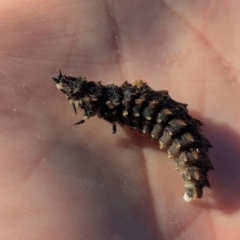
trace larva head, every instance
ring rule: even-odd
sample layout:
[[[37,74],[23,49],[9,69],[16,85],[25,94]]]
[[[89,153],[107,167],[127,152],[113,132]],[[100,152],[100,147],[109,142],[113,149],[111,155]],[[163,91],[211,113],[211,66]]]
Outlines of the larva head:
[[[66,76],[67,75],[62,75],[61,70],[56,78],[54,77],[53,79],[56,83],[57,88],[68,96],[68,99],[71,99],[76,97],[80,98],[84,95],[85,91],[84,87],[86,82],[86,79],[81,77],[78,78]],[[78,96],[75,96],[76,95]]]
[[[101,82],[95,83],[97,82],[88,81],[84,78],[80,77],[76,78],[70,76],[62,75],[61,71],[60,71],[58,76],[52,79],[56,82],[56,84],[57,88],[61,91],[67,95],[67,98],[73,106],[73,108],[76,114],[76,107],[78,107],[85,110],[85,114],[89,117],[96,115],[96,114],[101,103],[102,95],[102,86]]]

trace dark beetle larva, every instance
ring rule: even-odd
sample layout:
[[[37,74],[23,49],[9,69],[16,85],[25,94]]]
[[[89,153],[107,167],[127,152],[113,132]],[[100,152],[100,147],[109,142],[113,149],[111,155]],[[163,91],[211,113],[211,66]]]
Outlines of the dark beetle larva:
[[[172,100],[167,91],[154,91],[145,83],[141,80],[136,81],[133,85],[125,81],[120,87],[113,84],[109,85],[103,85],[99,82],[87,81],[86,78],[78,77],[79,78],[63,75],[60,70],[59,77],[53,78],[56,83],[58,89],[65,93],[72,106],[76,114],[76,107],[83,109],[83,119],[74,125],[83,124],[87,119],[96,115],[100,118],[104,119],[112,124],[112,132],[116,133],[116,122],[122,126],[127,125],[132,129],[136,129],[145,134],[149,134],[152,139],[158,139],[160,144],[160,149],[167,149],[168,157],[176,161],[176,169],[181,173],[186,191],[183,198],[186,201],[202,197],[204,186],[211,187],[207,178],[207,173],[209,169],[214,169],[207,154],[208,148],[212,146],[207,139],[202,135],[200,128],[201,122],[193,118],[188,114],[187,105]]]

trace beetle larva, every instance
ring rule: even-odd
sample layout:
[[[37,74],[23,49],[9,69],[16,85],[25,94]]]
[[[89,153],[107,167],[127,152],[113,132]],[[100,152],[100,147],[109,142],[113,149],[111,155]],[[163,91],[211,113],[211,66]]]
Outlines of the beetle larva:
[[[183,179],[186,190],[183,197],[185,201],[191,201],[192,199],[201,198],[203,193],[203,186],[210,187],[207,175],[208,169],[214,169],[212,164],[207,154],[209,148],[212,147],[208,140],[202,135],[200,127],[202,125],[200,121],[193,118],[188,114],[187,105],[175,101],[169,96],[167,91],[155,91],[141,80],[136,81],[133,85],[125,81],[120,87],[113,84],[108,85],[104,85],[99,82],[87,81],[86,78],[78,77],[79,78],[63,75],[60,70],[59,76],[53,78],[56,83],[58,89],[65,93],[72,106],[75,113],[77,107],[83,109],[83,119],[75,124],[76,125],[81,124],[91,117],[96,115],[111,123],[113,133],[116,133],[116,122],[122,126],[126,125],[132,129],[137,129],[144,134],[149,134],[151,138],[159,140],[160,149],[167,149],[168,157],[176,161],[176,168],[180,173]]]

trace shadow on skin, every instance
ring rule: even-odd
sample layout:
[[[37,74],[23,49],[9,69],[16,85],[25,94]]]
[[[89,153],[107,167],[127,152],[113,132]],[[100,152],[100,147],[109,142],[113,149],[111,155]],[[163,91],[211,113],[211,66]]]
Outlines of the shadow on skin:
[[[74,168],[71,172],[82,181],[93,186],[95,191],[87,191],[87,194],[91,195],[91,206],[95,206],[96,209],[90,209],[94,212],[103,209],[107,217],[107,221],[104,225],[107,231],[115,234],[120,239],[137,239],[141,240],[148,239],[165,239],[156,217],[156,213],[154,207],[154,202],[148,180],[144,158],[137,157],[138,165],[134,174],[142,176],[137,181],[138,186],[143,186],[143,191],[136,191],[136,187],[132,184],[125,184],[122,179],[117,177],[108,165],[111,159],[109,152],[98,154],[103,151],[97,145],[93,149],[86,144],[80,144],[76,139],[76,145],[70,146],[66,143],[62,142],[61,152],[59,155],[67,159],[70,168],[72,168],[69,161],[74,162]],[[226,214],[231,214],[238,210],[240,206],[239,202],[240,192],[240,176],[239,172],[240,166],[239,156],[240,136],[235,131],[225,124],[216,124],[206,119],[200,118],[197,113],[192,116],[200,119],[205,124],[202,128],[204,134],[214,146],[209,151],[210,158],[215,168],[215,171],[209,171],[209,179],[212,187],[208,194],[207,201],[203,200],[193,201],[191,204],[200,208],[211,209],[217,209]],[[124,126],[124,129],[127,133],[127,137],[118,137],[118,144],[123,148],[131,148],[139,144],[139,138],[135,138],[137,133]],[[143,136],[147,141],[142,141],[143,147],[158,148],[158,141],[151,141],[148,136]],[[84,154],[80,160],[78,155],[71,155],[76,149],[80,149]],[[103,164],[101,159],[109,159]],[[111,134],[111,126],[109,123],[109,134]],[[89,162],[93,162],[90,166],[89,172]],[[115,186],[114,190],[111,186]],[[108,173],[106,175],[106,168]]]
[[[209,149],[209,156],[215,169],[214,171],[210,170],[208,173],[209,180],[211,185],[211,191],[209,191],[209,197],[207,201],[201,199],[190,203],[200,207],[217,209],[229,215],[240,209],[240,205],[239,201],[240,197],[240,158],[240,135],[226,124],[217,124],[205,118],[200,118],[198,112],[190,111],[191,115],[203,122],[202,131],[205,137],[212,143],[213,147]],[[129,130],[126,126],[124,128],[130,138],[130,139],[119,139],[119,143],[122,147],[129,148],[134,142],[130,140],[136,135],[135,131]],[[158,149],[158,144],[156,140],[152,141],[145,140],[143,146]],[[151,138],[147,134],[144,138]],[[131,145],[127,142],[131,141]],[[136,140],[135,144],[137,144]],[[166,158],[167,160],[167,153]]]
[[[207,203],[196,202],[197,205],[203,204],[205,207],[217,209],[221,211],[226,214],[231,214],[239,210],[240,206],[239,200],[240,196],[240,176],[239,172],[240,166],[240,135],[226,124],[216,124],[208,120],[206,122],[204,127],[204,131],[207,137],[212,143],[213,147],[209,152],[210,158],[214,166],[215,170],[209,172],[210,180],[212,189],[210,197],[213,198]]]

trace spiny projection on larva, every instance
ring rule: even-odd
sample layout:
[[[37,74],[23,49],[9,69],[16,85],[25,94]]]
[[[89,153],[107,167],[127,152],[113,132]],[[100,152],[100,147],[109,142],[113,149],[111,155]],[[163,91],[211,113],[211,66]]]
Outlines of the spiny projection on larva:
[[[83,124],[87,119],[96,115],[112,124],[112,132],[116,134],[116,122],[122,126],[126,125],[134,130],[136,129],[145,134],[149,134],[152,139],[159,140],[160,149],[167,149],[168,157],[176,161],[176,168],[181,174],[186,189],[183,199],[188,202],[194,199],[201,198],[203,193],[203,187],[211,187],[207,177],[207,173],[210,169],[214,169],[207,153],[209,148],[212,147],[209,141],[202,135],[200,127],[202,125],[200,121],[195,119],[189,115],[186,104],[180,103],[175,101],[169,96],[167,91],[155,91],[140,79],[133,84],[125,82],[120,86],[112,84],[108,85],[104,85],[99,82],[88,81],[82,77],[74,77],[63,75],[60,70],[59,76],[52,78],[56,83],[58,89],[64,93],[71,104],[75,113],[77,113],[77,108],[83,109],[83,118],[74,125]]]

